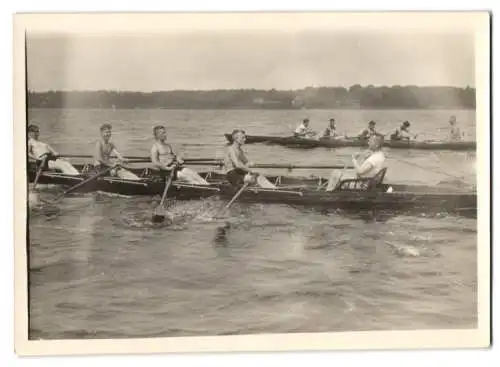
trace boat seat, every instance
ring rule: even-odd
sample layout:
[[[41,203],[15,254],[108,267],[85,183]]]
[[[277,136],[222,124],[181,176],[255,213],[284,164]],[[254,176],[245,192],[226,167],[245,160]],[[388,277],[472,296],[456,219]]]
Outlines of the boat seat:
[[[370,178],[344,179],[340,181],[334,191],[370,191],[378,187],[384,180],[387,168],[382,168],[374,177]]]

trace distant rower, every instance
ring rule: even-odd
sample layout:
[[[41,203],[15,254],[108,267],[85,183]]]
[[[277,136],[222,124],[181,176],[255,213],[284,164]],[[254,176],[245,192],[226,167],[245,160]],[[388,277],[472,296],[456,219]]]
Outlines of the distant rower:
[[[210,184],[197,173],[190,169],[183,167],[182,168],[183,160],[175,154],[171,145],[166,142],[167,135],[165,126],[155,126],[153,129],[153,133],[155,138],[155,142],[151,149],[151,161],[154,167],[159,170],[161,175],[164,176],[174,168],[175,163],[177,163],[181,166],[176,172],[174,178],[194,184],[203,185],[208,185]]]
[[[360,139],[368,139],[373,136],[382,135],[375,130],[375,125],[376,125],[375,121],[371,120],[368,125],[368,127],[364,129],[359,133],[357,137]]]
[[[410,140],[412,137],[409,130],[410,125],[410,121],[404,121],[401,126],[397,129],[395,131],[390,137],[391,140]]]
[[[100,128],[101,138],[96,141],[94,153],[94,166],[98,171],[105,169],[114,165],[114,164],[111,160],[111,156],[116,156],[120,163],[125,161],[122,155],[117,150],[115,145],[110,140],[112,133],[112,126],[109,124],[103,124]],[[111,173],[123,179],[136,180],[141,180],[138,176],[131,172],[121,167],[119,167]]]
[[[336,138],[340,137],[336,130],[335,118],[331,118],[329,121],[329,124],[325,130],[323,134],[323,137],[326,138]]]
[[[369,138],[368,143],[370,154],[362,163],[357,163],[362,153],[358,153],[352,156],[352,161],[356,175],[356,178],[374,178],[384,167],[385,159],[385,155],[382,150],[384,139],[382,135],[374,135]],[[340,174],[334,171],[331,177],[326,191],[332,191],[341,179]],[[346,178],[355,178],[351,176]]]
[[[58,170],[67,175],[79,175],[78,170],[67,161],[58,157],[59,155],[49,144],[38,141],[40,132],[38,126],[32,124],[28,126],[28,157],[40,163],[45,157],[48,157],[46,165],[48,169]]]
[[[456,123],[456,116],[451,116],[449,121],[450,127],[450,140],[455,141],[459,141],[461,140],[463,135],[460,130]]]
[[[271,183],[262,175],[251,170],[252,165],[249,161],[241,146],[245,143],[246,135],[243,130],[237,129],[232,132],[232,144],[228,147],[225,160],[226,176],[229,182],[233,185],[238,186],[248,182],[252,183],[256,183],[263,188],[276,188],[276,186]]]
[[[298,126],[294,132],[294,137],[307,138],[313,138],[316,134],[309,126],[309,119],[305,118],[302,123]]]

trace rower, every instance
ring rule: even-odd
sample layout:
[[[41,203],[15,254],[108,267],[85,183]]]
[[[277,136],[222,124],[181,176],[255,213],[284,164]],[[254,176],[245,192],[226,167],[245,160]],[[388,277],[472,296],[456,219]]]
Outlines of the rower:
[[[359,133],[357,137],[360,139],[366,140],[373,136],[378,135],[382,135],[375,130],[375,125],[376,125],[375,121],[371,120],[368,124],[368,127],[364,129]]]
[[[315,136],[316,135],[314,131],[309,127],[309,119],[305,118],[302,123],[298,126],[294,132],[294,137],[307,138],[311,138]]]
[[[60,171],[64,174],[71,175],[79,175],[79,171],[74,167],[67,160],[61,159],[59,154],[49,144],[38,141],[40,132],[37,125],[32,124],[28,126],[28,157],[32,160],[36,161],[38,166],[46,156],[47,158],[46,165],[43,169],[47,168]]]
[[[451,116],[449,121],[450,127],[450,140],[453,141],[460,141],[462,138],[463,134],[461,134],[460,128],[457,126],[456,121],[456,116]]]
[[[339,135],[336,131],[336,126],[334,117],[329,120],[329,124],[325,130],[323,134],[323,137],[326,138],[335,138],[339,137]]]
[[[245,142],[246,136],[245,130],[237,129],[232,132],[232,143],[229,145],[225,159],[226,177],[231,184],[237,186],[247,183],[257,183],[260,187],[273,189],[277,187],[271,183],[262,175],[251,170],[252,165],[249,161],[245,153],[242,148],[242,146]]]
[[[112,133],[112,126],[109,124],[103,124],[100,128],[101,138],[96,141],[94,155],[94,166],[96,170],[100,171],[115,164],[111,161],[111,156],[117,156],[119,163],[123,163],[125,160],[123,156],[119,153],[114,143],[110,141]],[[141,180],[138,176],[128,170],[121,167],[112,170],[110,174],[118,176],[119,178],[131,180]]]
[[[357,178],[374,178],[384,167],[385,159],[385,155],[382,150],[384,139],[382,135],[374,135],[369,138],[368,143],[370,155],[361,164],[357,163],[362,153],[358,153],[352,156],[352,161],[356,175],[356,177],[347,177],[348,179]],[[334,171],[329,181],[326,191],[332,191],[337,185],[341,178],[341,174],[338,174]]]
[[[390,139],[394,141],[395,140],[409,140],[411,139],[410,130],[409,132],[410,122],[408,121],[404,121],[401,126],[397,129],[396,129],[394,133],[390,135]]]
[[[192,184],[203,185],[209,185],[209,183],[193,170],[183,167],[182,168],[183,160],[176,155],[171,145],[166,142],[167,135],[165,127],[160,125],[153,128],[153,133],[155,138],[155,142],[151,149],[151,160],[153,167],[159,170],[161,176],[165,177],[167,173],[171,172],[172,169],[176,168],[174,179],[178,179]]]

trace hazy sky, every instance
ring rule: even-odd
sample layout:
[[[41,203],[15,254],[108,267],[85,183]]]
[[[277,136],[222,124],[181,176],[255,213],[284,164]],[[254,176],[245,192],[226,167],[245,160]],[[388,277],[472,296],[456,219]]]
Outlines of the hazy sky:
[[[90,90],[103,89],[149,91],[156,90],[193,89],[259,88],[294,89],[310,86],[349,86],[354,84],[393,85],[423,85],[474,86],[474,45],[472,35],[456,34],[410,34],[365,32],[361,33],[320,32],[314,33],[254,33],[218,33],[211,31],[206,33],[120,36],[30,35],[28,39],[28,73],[29,89],[37,91],[51,90]]]

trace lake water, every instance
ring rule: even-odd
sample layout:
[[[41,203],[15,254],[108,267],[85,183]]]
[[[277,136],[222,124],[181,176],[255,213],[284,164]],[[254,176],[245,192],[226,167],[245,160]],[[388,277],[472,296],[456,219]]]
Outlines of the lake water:
[[[381,218],[333,213],[328,214],[281,205],[235,204],[231,207],[232,229],[222,241],[217,235],[218,224],[193,220],[196,215],[221,204],[211,199],[176,204],[173,210],[178,219],[172,226],[152,227],[147,221],[158,198],[133,198],[86,194],[64,198],[53,216],[33,211],[29,221],[30,297],[30,337],[47,339],[194,336],[233,334],[451,328],[474,328],[477,322],[476,219],[447,216],[396,216]],[[330,117],[336,117],[338,131],[354,135],[372,118],[381,132],[389,132],[407,118],[420,139],[439,139],[446,136],[448,116],[455,114],[467,140],[475,140],[475,116],[473,111],[385,111],[334,110],[300,111],[245,110],[58,110],[30,110],[29,121],[41,127],[41,141],[49,141],[60,153],[89,155],[102,123],[113,124],[113,141],[124,155],[148,155],[152,142],[152,127],[158,124],[166,124],[170,139],[186,157],[222,157],[225,141],[223,134],[242,127],[251,135],[286,135],[307,115],[314,129],[323,130]],[[472,184],[475,180],[475,152],[387,150],[387,182],[433,185],[454,175]],[[245,149],[256,163],[346,163],[358,148],[296,150],[277,146],[249,145]],[[304,176],[329,174],[322,171],[300,171],[270,170],[265,172]]]

